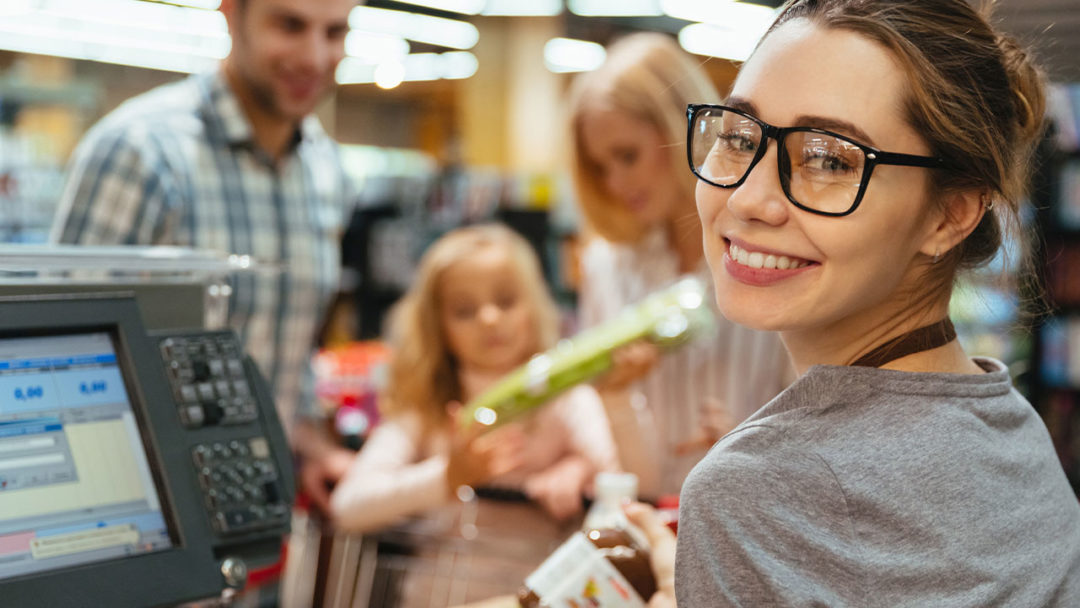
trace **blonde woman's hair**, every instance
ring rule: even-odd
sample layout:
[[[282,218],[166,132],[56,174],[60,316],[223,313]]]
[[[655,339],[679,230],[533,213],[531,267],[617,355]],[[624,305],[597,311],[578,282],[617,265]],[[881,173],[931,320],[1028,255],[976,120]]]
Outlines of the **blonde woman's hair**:
[[[389,335],[392,354],[389,366],[388,384],[380,401],[380,409],[385,416],[393,416],[414,411],[419,414],[426,430],[437,428],[447,421],[446,403],[464,398],[459,384],[457,363],[450,349],[440,321],[441,305],[439,287],[441,277],[454,264],[491,247],[501,248],[517,273],[524,291],[522,296],[534,310],[538,351],[552,347],[559,338],[559,313],[547,288],[539,261],[531,245],[514,231],[502,225],[487,224],[455,229],[432,244],[421,258],[415,280],[391,313]]]
[[[609,47],[605,63],[597,70],[579,75],[573,84],[570,95],[571,171],[577,196],[589,228],[606,239],[617,242],[634,242],[641,238],[643,228],[629,210],[610,196],[583,149],[582,118],[588,109],[601,108],[622,112],[657,128],[669,148],[669,157],[675,172],[684,176],[679,182],[681,199],[692,203],[694,194],[694,178],[688,169],[678,172],[685,164],[686,106],[691,103],[714,102],[719,100],[719,93],[698,63],[682,50],[670,36],[658,33],[637,33],[624,37]]]

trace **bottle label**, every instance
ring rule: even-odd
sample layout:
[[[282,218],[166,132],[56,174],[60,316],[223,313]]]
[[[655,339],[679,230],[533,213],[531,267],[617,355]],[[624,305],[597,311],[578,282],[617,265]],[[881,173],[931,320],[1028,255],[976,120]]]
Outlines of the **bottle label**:
[[[567,608],[587,606],[591,608],[645,608],[645,603],[626,579],[608,560],[598,548],[590,542],[582,532],[576,532],[565,542],[534,572],[525,580],[525,585],[540,597],[540,606],[547,608]]]

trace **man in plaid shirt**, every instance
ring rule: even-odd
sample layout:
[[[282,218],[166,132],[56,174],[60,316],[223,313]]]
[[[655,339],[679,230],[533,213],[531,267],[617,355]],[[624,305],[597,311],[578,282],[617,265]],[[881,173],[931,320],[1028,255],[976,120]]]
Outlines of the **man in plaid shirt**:
[[[318,324],[338,286],[340,228],[353,194],[337,149],[312,113],[317,103],[333,88],[336,65],[343,57],[349,14],[357,0],[224,0],[221,5],[233,41],[230,53],[218,70],[162,86],[125,102],[90,130],[73,155],[51,241],[90,245],[176,245],[246,255],[281,268],[281,272],[232,276],[229,322],[272,385],[279,413],[301,458],[301,484],[317,505],[326,505],[326,483],[338,480],[352,454],[332,447],[318,430],[309,363]]]

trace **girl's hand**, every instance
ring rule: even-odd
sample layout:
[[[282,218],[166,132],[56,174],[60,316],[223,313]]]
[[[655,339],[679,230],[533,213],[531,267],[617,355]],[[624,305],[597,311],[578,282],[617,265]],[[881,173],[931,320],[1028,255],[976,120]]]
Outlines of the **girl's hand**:
[[[638,527],[644,534],[650,546],[650,562],[657,585],[657,590],[648,603],[648,608],[675,608],[676,604],[674,579],[675,567],[676,536],[664,523],[656,510],[644,503],[632,503],[624,507],[624,511],[631,523]]]
[[[452,431],[451,444],[447,467],[447,479],[449,491],[453,494],[460,485],[480,485],[517,468],[522,464],[521,454],[524,446],[524,436],[520,428],[515,425],[510,425],[490,432],[480,425],[472,425],[468,431],[461,432],[458,421],[461,405],[455,402],[448,405]]]
[[[650,343],[639,340],[616,350],[612,355],[613,364],[610,370],[595,380],[593,384],[599,391],[624,389],[650,372],[656,365],[660,357],[659,348]]]
[[[591,474],[592,468],[585,459],[579,456],[570,456],[558,462],[547,469],[531,476],[526,480],[524,488],[526,495],[535,500],[556,520],[563,521],[582,513],[582,491]]]

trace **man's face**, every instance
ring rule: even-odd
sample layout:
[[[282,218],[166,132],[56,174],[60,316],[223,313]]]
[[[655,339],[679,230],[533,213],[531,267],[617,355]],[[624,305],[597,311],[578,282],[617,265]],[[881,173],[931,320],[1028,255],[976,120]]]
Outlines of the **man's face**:
[[[229,63],[257,104],[267,113],[285,119],[295,121],[310,113],[333,85],[336,67],[345,54],[344,43],[348,29],[348,14],[357,4],[356,0],[234,0],[223,4],[233,42]]]

